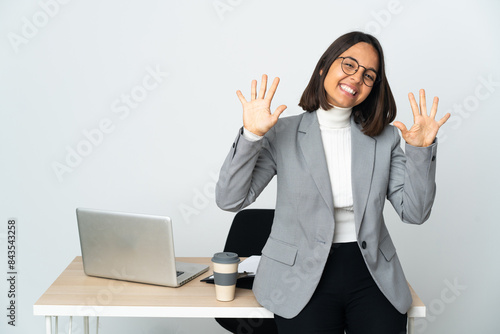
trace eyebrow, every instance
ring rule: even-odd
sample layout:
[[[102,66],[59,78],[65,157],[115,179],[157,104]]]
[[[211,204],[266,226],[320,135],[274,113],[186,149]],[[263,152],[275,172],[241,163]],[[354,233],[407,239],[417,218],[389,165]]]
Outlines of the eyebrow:
[[[357,65],[362,66],[367,70],[371,70],[375,72],[377,75],[378,73],[379,72],[372,67],[370,67],[368,68],[358,63],[360,62],[355,58],[350,56],[346,56],[346,58],[349,58],[354,60],[359,64]]]

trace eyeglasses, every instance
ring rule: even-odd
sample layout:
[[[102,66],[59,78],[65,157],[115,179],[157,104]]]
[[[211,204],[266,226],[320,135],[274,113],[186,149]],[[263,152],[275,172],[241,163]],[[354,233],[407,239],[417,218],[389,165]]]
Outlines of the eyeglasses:
[[[363,76],[363,81],[366,86],[372,87],[378,82],[377,71],[370,69],[368,69],[364,66],[360,65],[354,58],[348,57],[337,57],[342,59],[341,67],[344,73],[348,75],[354,75],[362,66],[365,70]]]

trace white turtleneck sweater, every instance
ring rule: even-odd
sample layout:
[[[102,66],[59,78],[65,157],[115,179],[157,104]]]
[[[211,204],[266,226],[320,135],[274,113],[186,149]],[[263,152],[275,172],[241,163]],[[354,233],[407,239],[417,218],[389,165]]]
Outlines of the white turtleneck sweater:
[[[357,240],[354,219],[352,190],[351,179],[351,136],[350,119],[352,108],[343,108],[335,107],[329,110],[317,109],[317,116],[319,124],[332,188],[334,212],[335,224],[335,228],[333,242],[338,243],[352,242]],[[259,140],[263,137],[254,134],[244,128],[243,136],[247,139],[253,141]]]
[[[351,174],[351,129],[350,120],[352,108],[343,108],[335,107],[329,110],[317,109],[317,115],[319,124],[331,183],[333,198],[335,225],[335,229],[333,241],[335,243],[353,242],[357,240],[354,219]]]

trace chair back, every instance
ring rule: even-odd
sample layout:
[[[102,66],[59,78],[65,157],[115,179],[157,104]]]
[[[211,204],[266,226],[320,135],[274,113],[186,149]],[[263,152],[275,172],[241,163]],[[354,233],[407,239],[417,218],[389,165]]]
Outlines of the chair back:
[[[235,215],[226,240],[224,251],[233,252],[237,253],[241,257],[248,257],[252,255],[261,255],[264,246],[270,234],[274,216],[274,209],[247,209],[239,212]],[[265,334],[278,334],[277,328],[274,319],[240,318],[216,318],[215,320],[224,328],[232,333]],[[237,281],[237,287],[251,289],[253,284],[253,280],[248,280],[242,279]]]
[[[274,216],[274,209],[246,209],[237,213],[234,218],[226,240],[224,251],[233,252],[237,253],[241,257],[248,257],[252,255],[261,255],[264,246],[270,234]]]

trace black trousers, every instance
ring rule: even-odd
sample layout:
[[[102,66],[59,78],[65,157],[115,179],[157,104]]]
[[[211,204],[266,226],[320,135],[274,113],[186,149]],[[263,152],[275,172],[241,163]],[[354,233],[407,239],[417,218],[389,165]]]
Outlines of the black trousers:
[[[345,243],[334,244],[331,251],[318,287],[306,307],[294,318],[288,320],[275,314],[275,320],[280,334],[344,334],[344,330],[348,334],[406,334],[407,315],[399,313],[378,288],[367,268],[362,255],[356,242]]]

